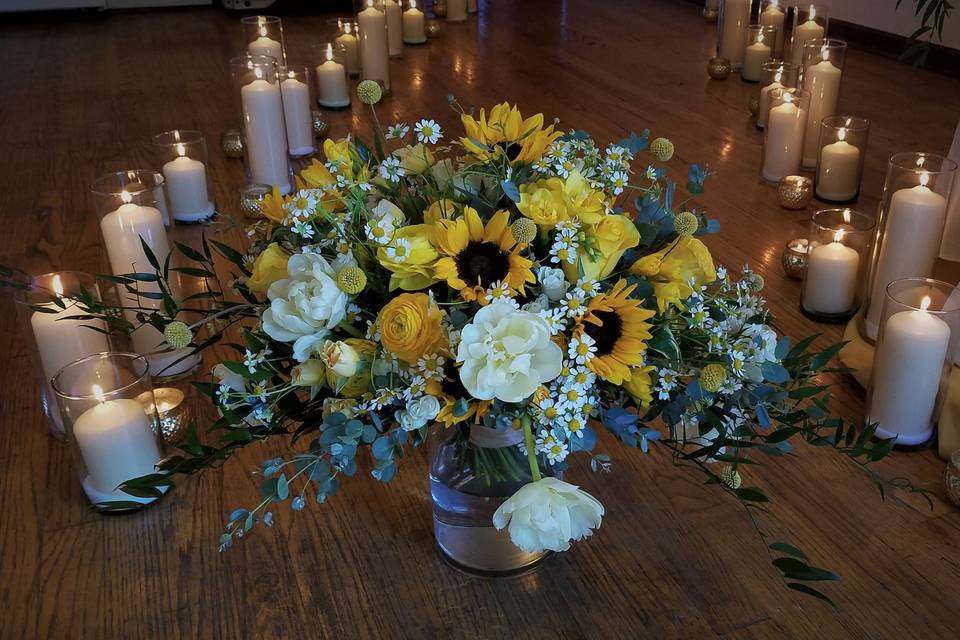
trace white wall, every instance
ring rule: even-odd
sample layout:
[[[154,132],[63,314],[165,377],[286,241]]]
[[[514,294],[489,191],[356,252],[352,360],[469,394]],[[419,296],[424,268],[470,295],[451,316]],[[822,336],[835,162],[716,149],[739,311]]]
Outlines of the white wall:
[[[920,17],[914,15],[915,5],[914,0],[903,0],[900,9],[895,11],[896,0],[833,0],[830,4],[830,17],[887,32],[908,36],[920,25]],[[954,2],[954,7],[944,24],[942,45],[960,50],[960,3]]]

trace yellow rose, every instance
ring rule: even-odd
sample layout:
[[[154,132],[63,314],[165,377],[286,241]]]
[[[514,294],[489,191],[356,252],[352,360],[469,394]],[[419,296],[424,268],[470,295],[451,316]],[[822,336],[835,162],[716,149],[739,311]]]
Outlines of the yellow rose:
[[[400,159],[402,167],[408,175],[417,175],[422,173],[429,169],[435,162],[433,155],[427,147],[421,143],[415,145],[403,147],[394,151],[393,155]]]
[[[623,382],[621,386],[627,391],[640,406],[648,406],[653,398],[651,389],[652,385],[651,374],[656,368],[653,366],[645,366],[631,369],[631,377]]]
[[[629,272],[639,275],[646,276],[653,284],[659,310],[664,311],[670,304],[679,305],[694,292],[694,287],[698,288],[715,280],[716,273],[712,257],[706,245],[696,238],[689,236],[681,236],[661,250],[638,260],[631,267]]]
[[[354,374],[348,377],[342,377],[328,367],[326,373],[327,384],[339,395],[348,398],[356,398],[370,389],[370,370],[377,348],[376,344],[367,340],[355,338],[350,338],[342,341],[356,353],[357,357],[356,368]]]
[[[583,245],[579,249],[579,261],[584,277],[599,280],[608,276],[616,267],[626,250],[636,247],[640,240],[640,234],[633,222],[627,217],[620,215],[606,215],[596,225],[585,230],[588,242],[597,254],[592,257]],[[576,263],[572,264],[564,262],[563,267],[567,280],[574,284],[580,276]]]
[[[296,386],[305,387],[309,387],[316,386],[323,383],[326,378],[326,366],[319,360],[310,359],[294,367],[291,372],[291,383]]]
[[[444,334],[441,322],[443,313],[425,293],[401,294],[389,302],[380,312],[379,323],[381,342],[385,348],[407,363],[415,363],[420,357],[435,353],[441,348]]]
[[[423,220],[425,224],[430,225],[441,219],[445,219],[449,220],[454,219],[461,208],[455,201],[448,199],[442,199],[432,203],[423,213]]]
[[[559,221],[570,219],[563,198],[563,181],[557,178],[552,178],[522,185],[520,189],[520,201],[517,206],[520,213],[533,221],[540,227],[548,230],[553,228]]]
[[[261,202],[260,207],[261,214],[267,219],[278,224],[282,223],[285,216],[283,205],[284,200],[277,185],[273,185],[271,194],[267,194]]]
[[[276,243],[270,243],[264,251],[258,256],[253,265],[252,274],[248,280],[247,285],[249,290],[260,293],[266,292],[271,284],[288,276],[287,265],[290,255]]]
[[[592,188],[587,180],[577,171],[572,171],[564,181],[562,191],[567,214],[570,218],[577,217],[582,223],[595,224],[600,221],[605,211],[605,203],[603,191]]]
[[[426,288],[438,280],[434,275],[434,264],[440,257],[433,243],[434,233],[432,225],[422,224],[402,227],[395,231],[391,245],[378,247],[377,260],[385,268],[392,272],[389,287],[391,291],[399,288],[406,291],[414,291]],[[406,250],[402,260],[389,257],[388,250],[389,246],[396,245],[399,240]]]

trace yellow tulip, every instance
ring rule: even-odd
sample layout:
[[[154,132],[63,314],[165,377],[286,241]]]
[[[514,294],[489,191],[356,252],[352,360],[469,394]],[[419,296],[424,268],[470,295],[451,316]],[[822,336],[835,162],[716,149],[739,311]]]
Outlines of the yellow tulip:
[[[254,262],[251,275],[247,282],[247,286],[250,291],[261,293],[266,292],[271,284],[288,276],[287,265],[290,255],[276,243],[270,243]]]
[[[261,202],[260,207],[261,214],[267,219],[275,223],[279,224],[283,221],[285,214],[283,207],[284,200],[278,186],[274,184],[271,194],[267,194]]]
[[[337,164],[338,171],[348,179],[354,179],[352,146],[349,140],[343,139],[336,141],[329,138],[324,141],[323,147],[324,155],[328,161]]]

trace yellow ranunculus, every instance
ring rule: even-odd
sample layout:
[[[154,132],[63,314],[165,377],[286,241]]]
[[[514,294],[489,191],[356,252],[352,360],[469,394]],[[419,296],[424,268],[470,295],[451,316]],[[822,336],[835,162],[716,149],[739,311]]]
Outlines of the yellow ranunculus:
[[[631,377],[623,382],[621,386],[627,391],[640,406],[647,406],[653,400],[651,374],[656,368],[651,365],[631,369]]]
[[[253,265],[252,272],[247,284],[249,290],[260,293],[265,292],[271,284],[288,276],[287,265],[290,255],[276,243],[270,243],[264,251],[258,256]]]
[[[560,221],[569,219],[563,197],[563,181],[558,178],[547,179],[525,184],[520,187],[520,201],[517,206],[520,213],[533,221],[540,227],[547,230],[551,229]]]
[[[358,357],[355,373],[347,378],[340,377],[330,368],[326,368],[326,376],[327,384],[341,396],[348,398],[355,398],[368,391],[370,387],[370,372],[374,357],[377,351],[377,345],[369,340],[350,338],[342,341],[355,351]]]
[[[279,224],[283,221],[285,214],[283,207],[284,200],[277,185],[273,185],[271,194],[267,194],[261,202],[260,207],[261,214],[267,219],[275,223]]]
[[[395,231],[391,245],[395,244],[399,241],[407,246],[407,251],[402,261],[391,259],[388,254],[389,245],[379,247],[377,251],[377,260],[385,268],[392,272],[389,288],[392,291],[398,288],[407,291],[414,291],[426,288],[439,280],[434,275],[434,265],[440,256],[433,244],[434,232],[433,225],[421,224],[402,227]]]
[[[421,293],[411,294],[407,293],[394,297],[380,312],[378,323],[382,346],[405,362],[414,363],[421,357],[435,353],[442,347],[444,333],[441,321],[444,313],[428,295]]]
[[[681,236],[661,250],[637,260],[630,268],[631,273],[647,277],[653,284],[659,310],[664,311],[669,304],[679,305],[694,292],[694,288],[710,283],[716,279],[716,272],[710,252],[704,243],[692,236]]]
[[[463,207],[451,199],[442,199],[432,203],[423,213],[423,220],[424,224],[431,225],[437,221],[443,219],[452,220]]]
[[[394,151],[393,155],[400,159],[400,165],[408,175],[417,175],[422,173],[429,169],[433,165],[435,161],[433,156],[429,149],[422,142],[415,145],[403,147]]]
[[[637,246],[640,240],[640,234],[633,222],[627,217],[620,215],[606,215],[595,225],[585,229],[587,240],[597,254],[593,257],[587,253],[585,245],[580,247],[578,260],[584,277],[597,280],[603,279],[613,272],[625,251]],[[563,268],[568,281],[574,283],[579,279],[578,265],[564,262]]]

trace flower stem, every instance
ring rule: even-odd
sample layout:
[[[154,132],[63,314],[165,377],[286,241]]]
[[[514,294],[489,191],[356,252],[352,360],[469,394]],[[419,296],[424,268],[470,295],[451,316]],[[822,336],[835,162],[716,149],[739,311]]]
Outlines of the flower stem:
[[[529,416],[524,415],[521,420],[524,434],[524,440],[532,478],[534,482],[540,481],[542,478],[536,456],[535,443],[532,432],[530,420]]]

